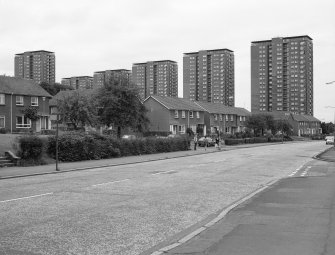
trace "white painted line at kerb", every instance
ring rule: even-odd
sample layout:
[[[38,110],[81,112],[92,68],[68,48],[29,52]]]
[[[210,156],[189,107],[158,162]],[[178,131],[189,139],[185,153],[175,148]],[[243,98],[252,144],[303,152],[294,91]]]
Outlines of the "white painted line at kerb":
[[[93,187],[105,185],[111,184],[118,183],[130,180],[131,179],[125,179],[121,180],[115,181],[103,183],[92,185],[90,186]]]
[[[222,219],[227,215],[227,213],[233,209],[251,198],[257,194],[261,192],[271,186],[279,180],[272,180],[264,185],[264,186],[258,189],[231,205],[225,209],[215,218],[203,226],[199,228],[182,238],[178,241],[162,248],[150,254],[153,255],[161,255],[172,249],[177,247],[185,243],[196,236],[203,232],[205,230],[209,228]]]
[[[302,165],[298,167],[295,171],[288,175],[290,177],[294,176],[300,169],[301,171],[301,167],[302,169],[304,165]]]
[[[0,203],[4,203],[9,202],[21,200],[33,198],[44,196],[50,195],[54,193],[52,191],[51,193],[47,193],[41,194],[30,196],[18,198],[12,199],[1,201],[0,202]]]
[[[168,171],[160,172],[152,174],[150,175],[155,175],[164,174],[172,172],[175,172],[175,170],[170,170]]]

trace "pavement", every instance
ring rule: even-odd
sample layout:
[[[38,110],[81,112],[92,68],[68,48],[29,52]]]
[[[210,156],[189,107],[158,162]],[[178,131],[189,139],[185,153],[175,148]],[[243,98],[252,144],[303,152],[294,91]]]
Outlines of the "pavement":
[[[222,255],[282,255],[296,255],[300,254],[309,255],[321,254],[326,255],[335,255],[335,148],[331,147],[313,158],[321,161],[313,161],[297,171],[291,177],[272,182],[267,185],[221,211],[217,217],[206,223],[206,221],[195,230],[182,238],[161,244],[144,253],[154,255],[197,255],[201,254]]]
[[[187,151],[179,151],[173,152],[152,154],[144,155],[132,156],[108,159],[94,160],[83,161],[75,162],[59,162],[58,167],[59,171],[56,171],[56,167],[55,164],[42,165],[38,166],[18,167],[6,167],[0,168],[0,180],[3,179],[15,178],[32,176],[50,174],[59,174],[71,171],[89,170],[95,168],[115,166],[140,163],[152,161],[163,160],[173,158],[183,157],[195,155],[199,154],[212,153],[223,151],[245,148],[280,144],[278,143],[268,143],[264,144],[248,144],[231,146],[227,146],[223,145],[220,150],[214,147],[197,147],[197,150],[193,150],[193,145],[191,147],[192,149]]]

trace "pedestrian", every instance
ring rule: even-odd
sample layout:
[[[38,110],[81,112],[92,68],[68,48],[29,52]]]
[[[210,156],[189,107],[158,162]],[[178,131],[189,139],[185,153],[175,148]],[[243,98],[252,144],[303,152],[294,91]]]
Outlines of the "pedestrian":
[[[194,149],[195,151],[197,147],[198,137],[197,139],[197,134],[195,134],[194,137]]]
[[[220,143],[218,136],[215,140],[216,145],[215,146],[216,148],[220,150],[220,146],[219,141]]]
[[[206,151],[208,144],[207,136],[206,135],[204,139],[204,143],[205,151]]]

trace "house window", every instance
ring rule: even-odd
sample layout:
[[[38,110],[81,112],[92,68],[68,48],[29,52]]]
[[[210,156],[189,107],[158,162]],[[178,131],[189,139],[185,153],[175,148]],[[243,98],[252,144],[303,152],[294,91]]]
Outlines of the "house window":
[[[38,106],[38,97],[31,97],[31,106]]]
[[[231,122],[232,121],[234,121],[234,116],[232,114],[230,117]]]
[[[185,132],[185,125],[181,125],[180,127],[179,125],[179,133],[184,134]]]
[[[16,105],[20,105],[23,106],[24,105],[23,96],[16,96]]]
[[[223,119],[223,115],[222,114],[218,115],[220,116],[220,121],[224,120]]]
[[[178,114],[178,110],[175,110],[175,116],[173,117],[178,118],[179,118]]]
[[[0,128],[5,128],[5,116],[0,116]]]
[[[0,105],[4,105],[5,103],[5,94],[0,94]]]
[[[214,114],[214,120],[217,121],[218,119],[217,114]]]
[[[200,114],[197,110],[196,115],[197,119],[201,118],[200,117]]]
[[[30,128],[31,126],[31,120],[29,118],[22,116],[17,116],[16,119],[16,128]]]
[[[193,111],[189,111],[189,116],[190,118],[194,118]]]
[[[225,115],[225,120],[228,121],[229,119],[229,115]]]
[[[182,110],[182,118],[185,118],[185,110]]]

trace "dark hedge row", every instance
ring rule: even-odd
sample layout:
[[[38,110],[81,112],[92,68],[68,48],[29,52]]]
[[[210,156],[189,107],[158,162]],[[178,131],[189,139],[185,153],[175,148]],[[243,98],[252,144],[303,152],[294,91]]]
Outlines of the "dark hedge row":
[[[144,154],[150,154],[164,152],[187,150],[189,149],[189,143],[187,139],[183,138],[163,139],[149,138],[126,140],[118,140],[106,135],[102,135],[95,133],[90,134],[80,133],[65,133],[59,137],[59,160],[64,161],[74,161],[98,159],[111,158],[123,156],[139,155]],[[56,141],[55,136],[49,136],[48,147],[47,151],[51,157],[55,158],[56,149]]]
[[[225,145],[233,145],[242,144],[259,143],[276,142],[281,142],[282,140],[281,138],[269,137],[270,138],[264,137],[253,137],[253,138],[229,139],[225,139]]]

